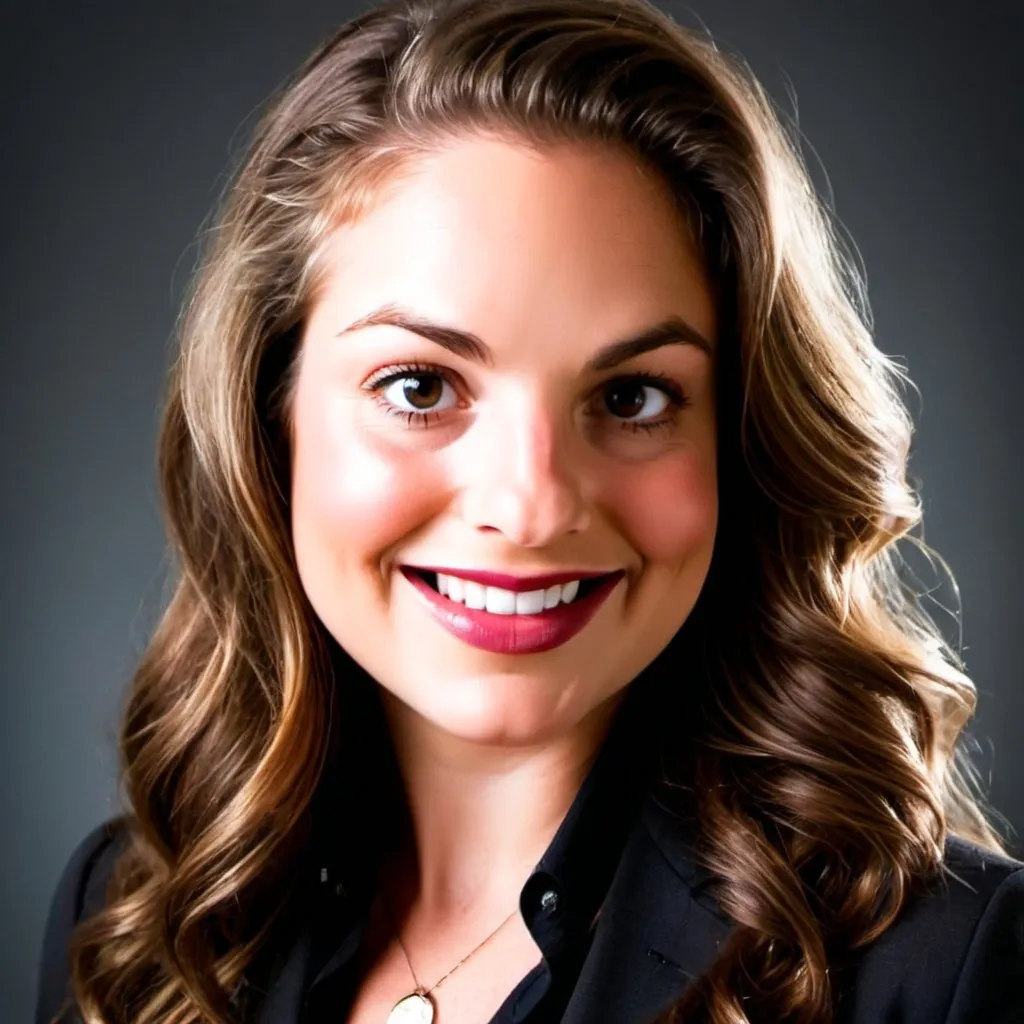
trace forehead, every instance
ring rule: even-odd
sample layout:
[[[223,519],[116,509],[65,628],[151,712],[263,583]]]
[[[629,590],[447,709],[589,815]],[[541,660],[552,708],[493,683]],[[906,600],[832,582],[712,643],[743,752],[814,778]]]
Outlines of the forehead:
[[[326,317],[338,329],[377,306],[396,302],[421,314],[474,329],[496,346],[530,338],[572,337],[596,344],[671,313],[680,315],[705,337],[714,339],[717,314],[705,271],[682,215],[663,183],[626,152],[595,145],[566,144],[542,150],[487,137],[454,141],[402,171],[375,206],[359,222],[335,229],[323,255],[323,283],[312,318]]]

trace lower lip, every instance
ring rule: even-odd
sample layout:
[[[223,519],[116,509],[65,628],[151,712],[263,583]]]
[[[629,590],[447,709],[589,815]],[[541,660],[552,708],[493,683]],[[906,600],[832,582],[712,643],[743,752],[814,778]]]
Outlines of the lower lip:
[[[492,653],[517,654],[539,653],[562,645],[582,630],[598,610],[624,575],[624,570],[611,574],[590,593],[571,602],[533,615],[501,615],[469,608],[442,595],[415,573],[403,567],[401,573],[424,598],[430,611],[438,622],[459,639],[472,646]]]

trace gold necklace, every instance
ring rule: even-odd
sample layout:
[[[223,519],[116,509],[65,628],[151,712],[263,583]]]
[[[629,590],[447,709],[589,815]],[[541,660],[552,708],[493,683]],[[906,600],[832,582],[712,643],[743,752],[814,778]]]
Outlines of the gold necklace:
[[[390,918],[394,934],[408,966],[416,987],[414,991],[402,997],[394,1006],[388,1016],[386,1024],[433,1024],[436,1014],[436,1004],[431,994],[460,967],[497,935],[506,924],[514,917],[518,910],[518,906],[484,939],[429,988],[424,988],[417,977],[386,898],[382,900],[386,912]]]

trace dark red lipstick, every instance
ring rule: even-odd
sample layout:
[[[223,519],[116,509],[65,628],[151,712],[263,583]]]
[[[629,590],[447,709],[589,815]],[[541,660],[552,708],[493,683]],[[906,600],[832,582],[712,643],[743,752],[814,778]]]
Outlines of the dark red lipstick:
[[[600,571],[571,570],[528,576],[518,576],[494,572],[438,566],[402,566],[403,571],[407,568],[419,571],[453,576],[485,586],[496,587],[515,592],[526,592],[543,589],[558,584],[567,583],[573,580],[585,581],[599,578],[612,573]]]
[[[402,566],[399,570],[424,600],[428,609],[437,621],[452,634],[471,646],[494,653],[511,654],[539,653],[560,646],[582,630],[625,575],[624,569],[609,573],[560,573],[526,577],[511,577],[501,574],[461,570],[449,573],[482,585],[498,587],[519,593],[532,591],[577,579],[581,580],[580,590],[573,600],[535,614],[498,614],[470,608],[441,594],[436,588],[436,571],[448,574],[444,568],[439,569]]]

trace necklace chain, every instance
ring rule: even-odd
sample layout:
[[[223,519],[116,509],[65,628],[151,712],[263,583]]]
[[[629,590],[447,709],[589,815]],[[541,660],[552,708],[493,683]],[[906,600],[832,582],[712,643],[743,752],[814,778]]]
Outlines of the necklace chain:
[[[389,916],[394,934],[405,959],[419,994],[427,996],[433,992],[459,968],[496,936],[515,915],[518,910],[518,906],[490,933],[475,947],[460,960],[445,974],[429,988],[424,988],[417,976],[408,953],[403,942],[395,917],[392,913],[387,899],[382,895],[382,899],[386,912]]]

